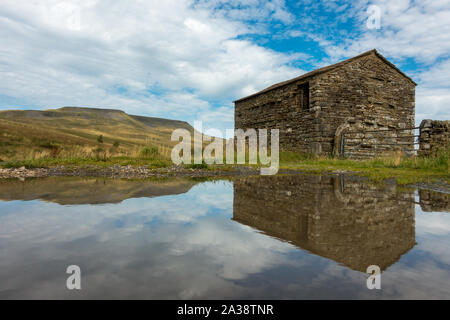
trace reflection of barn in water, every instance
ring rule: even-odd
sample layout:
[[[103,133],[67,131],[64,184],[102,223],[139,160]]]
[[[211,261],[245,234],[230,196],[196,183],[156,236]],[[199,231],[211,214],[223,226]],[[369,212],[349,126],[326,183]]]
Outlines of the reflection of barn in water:
[[[247,178],[234,182],[234,220],[257,229],[268,235],[284,240],[320,256],[331,259],[352,269],[365,272],[369,265],[378,265],[383,271],[396,262],[415,245],[414,192],[398,192],[395,187],[384,189],[379,189],[348,178],[340,177],[328,177],[295,175],[289,176]]]
[[[450,212],[450,194],[442,193],[434,191],[428,190],[419,190],[420,203],[421,209],[425,212]]]

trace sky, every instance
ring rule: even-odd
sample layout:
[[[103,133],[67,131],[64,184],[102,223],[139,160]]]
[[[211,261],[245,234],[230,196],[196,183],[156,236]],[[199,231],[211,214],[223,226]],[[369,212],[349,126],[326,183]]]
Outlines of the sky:
[[[375,48],[419,84],[416,89],[416,125],[423,119],[450,119],[450,0],[383,0],[327,1],[313,0],[295,1],[273,0],[269,1],[251,0],[136,0],[132,1],[100,0],[0,0],[0,109],[49,109],[72,106],[120,109],[132,114],[183,120],[193,123],[202,120],[204,128],[233,129],[234,108],[233,101],[276,83]],[[374,24],[373,12],[379,12],[379,25]]]

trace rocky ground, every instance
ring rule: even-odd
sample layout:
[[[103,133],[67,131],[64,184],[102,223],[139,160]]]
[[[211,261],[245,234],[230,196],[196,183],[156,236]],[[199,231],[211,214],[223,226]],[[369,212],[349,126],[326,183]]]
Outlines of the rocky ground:
[[[107,167],[89,166],[85,166],[77,168],[63,166],[59,166],[48,168],[38,168],[28,169],[24,167],[18,168],[0,168],[0,179],[17,178],[21,179],[28,178],[39,178],[53,176],[80,176],[119,178],[138,178],[161,177],[203,177],[226,176],[238,176],[255,175],[259,174],[259,169],[241,166],[228,168],[227,170],[210,168],[206,169],[191,169],[180,166],[174,166],[167,168],[160,168],[156,169],[145,166],[123,166],[117,165]]]
[[[174,166],[167,168],[160,168],[156,169],[145,166],[122,166],[118,165],[106,167],[93,166],[73,167],[59,166],[48,168],[40,168],[28,169],[24,167],[20,168],[0,168],[0,179],[7,179],[16,178],[22,180],[26,178],[40,178],[54,176],[104,177],[111,178],[141,179],[155,177],[155,178],[174,177],[185,177],[189,178],[202,177],[206,178],[211,177],[234,177],[241,176],[260,175],[259,169],[245,166],[233,166],[226,169],[222,168],[192,169],[181,166]],[[450,193],[450,185],[444,181],[436,181],[428,183],[419,183],[415,185],[409,185],[409,187],[414,187],[420,189],[431,190],[444,193]],[[301,170],[280,169],[278,174],[302,174]],[[335,174],[352,173],[343,171],[337,171],[333,172],[329,172],[329,174]],[[393,180],[391,183],[397,183]],[[385,181],[389,184],[391,182]]]

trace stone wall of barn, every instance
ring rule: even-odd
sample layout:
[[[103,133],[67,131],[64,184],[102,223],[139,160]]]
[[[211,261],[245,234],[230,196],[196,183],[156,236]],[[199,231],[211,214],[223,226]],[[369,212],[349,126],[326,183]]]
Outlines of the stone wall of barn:
[[[321,145],[322,152],[331,153],[335,147],[336,132],[340,126],[346,126],[344,133],[359,132],[355,134],[347,136],[345,157],[354,158],[367,158],[384,153],[388,151],[414,150],[414,130],[394,131],[389,130],[413,128],[415,121],[415,85],[376,55],[372,54],[356,60],[344,66],[317,76],[311,89],[312,94],[311,101],[314,110],[320,110],[321,114],[318,118],[320,131],[318,140]],[[371,130],[373,133],[364,133]],[[382,134],[376,133],[382,130]]]
[[[296,82],[285,86],[236,103],[235,106],[235,129],[280,129],[280,149],[293,151],[312,152],[311,143],[316,135],[316,115],[306,105],[302,105],[304,95],[308,94],[301,83]]]
[[[241,101],[237,101],[235,107],[235,128],[280,128],[280,149],[285,150],[319,154],[331,154],[339,149],[340,133],[358,130],[380,130],[392,128],[414,128],[415,98],[415,84],[373,53],[326,72],[317,74],[309,78],[298,81]],[[394,145],[400,141],[412,150],[414,138],[404,136],[412,136],[414,132],[405,130],[391,135],[388,140],[393,142],[378,151],[387,151],[398,150]],[[370,138],[364,143],[357,143],[363,148],[355,148],[347,156],[359,159],[375,155],[375,148]],[[309,104],[305,106],[302,91],[307,83],[309,87]],[[349,146],[361,137],[355,136],[347,142]]]
[[[450,121],[423,120],[420,126],[420,141],[419,154],[425,156],[435,155],[437,153],[442,150],[450,150]]]

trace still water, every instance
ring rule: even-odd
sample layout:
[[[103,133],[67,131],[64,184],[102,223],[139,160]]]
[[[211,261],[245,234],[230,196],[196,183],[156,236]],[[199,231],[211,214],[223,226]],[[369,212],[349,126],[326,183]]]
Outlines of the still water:
[[[450,298],[450,195],[430,191],[401,189],[394,186],[372,186],[350,176],[296,176],[252,177],[229,181],[204,182],[178,179],[155,181],[114,180],[90,178],[58,178],[0,181],[0,299],[78,299],[117,298],[132,299],[340,299],[344,298],[367,299]],[[81,290],[67,290],[66,285],[66,268],[74,264],[81,268]],[[368,265],[377,265],[382,269],[381,290],[368,290],[366,284]]]

